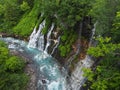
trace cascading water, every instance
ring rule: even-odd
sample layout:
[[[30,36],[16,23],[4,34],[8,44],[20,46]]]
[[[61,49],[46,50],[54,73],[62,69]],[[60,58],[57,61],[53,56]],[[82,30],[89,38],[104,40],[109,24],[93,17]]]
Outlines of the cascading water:
[[[70,83],[71,89],[69,90],[80,90],[81,86],[83,85],[86,80],[86,79],[83,75],[84,73],[82,69],[85,68],[89,68],[93,65],[94,61],[92,60],[91,59],[88,55],[85,57],[86,58],[78,62],[79,63],[75,66],[77,66],[73,72],[72,71]]]
[[[8,48],[11,50],[19,51],[19,52],[28,57],[36,62],[38,69],[38,73],[37,71],[38,76],[38,80],[37,87],[38,90],[67,90],[66,87],[66,75],[64,74],[60,65],[59,66],[57,62],[53,57],[52,59],[51,55],[47,54],[48,48],[51,43],[51,39],[52,40],[50,36],[51,36],[52,31],[54,27],[54,24],[52,24],[51,28],[50,28],[48,33],[47,36],[47,42],[45,47],[44,40],[44,35],[42,34],[42,30],[45,26],[45,19],[39,26],[39,28],[37,32],[36,30],[36,26],[34,29],[31,35],[30,34],[30,39],[28,44],[22,41],[11,38],[2,38],[2,40],[8,43]],[[54,50],[58,47],[60,39],[60,37],[58,37],[57,43],[56,43],[54,48],[53,49],[52,53],[54,53]],[[45,51],[44,49],[45,48]]]
[[[82,60],[80,60],[77,64],[75,69],[72,73],[70,79],[70,85],[68,86],[71,86],[70,90],[80,90],[80,89],[87,79],[87,78],[83,76],[84,72],[83,73],[83,68],[90,68],[94,63],[94,62],[89,55],[85,55],[87,56]],[[92,44],[92,41],[95,34],[95,30],[97,22],[94,24],[94,28],[92,30],[92,34],[90,39],[89,46]]]
[[[32,46],[34,48],[36,47],[36,41],[38,41],[36,39],[38,38],[34,37],[36,35],[36,27],[34,29],[31,35],[30,35],[30,41],[29,41],[28,47],[31,47]],[[34,39],[33,39],[34,38]],[[32,44],[32,45],[31,44]],[[31,45],[31,46],[30,45]]]
[[[69,85],[67,85],[66,76],[66,72],[63,73],[60,64],[59,66],[55,59],[50,56],[53,55],[55,50],[58,46],[60,42],[60,35],[57,40],[51,39],[52,30],[54,29],[54,25],[53,23],[51,27],[48,31],[47,37],[46,42],[47,40],[46,45],[44,41],[45,37],[42,33],[42,30],[45,26],[45,20],[39,25],[39,29],[37,31],[35,26],[34,30],[30,36],[30,39],[28,44],[22,41],[13,39],[14,38],[2,38],[3,41],[7,42],[9,46],[7,47],[11,50],[15,50],[18,51],[22,53],[28,57],[36,62],[38,69],[38,76],[37,89],[40,90],[80,90],[80,88],[84,83],[86,81],[86,77],[83,76],[83,72],[82,69],[85,68],[89,68],[93,65],[94,61],[87,55],[85,59],[78,62],[75,69],[71,74],[70,81]],[[74,55],[68,60],[69,62],[68,66],[69,65],[71,65],[71,63],[74,57],[79,54],[80,50],[80,43],[78,43],[77,51],[76,51],[75,55]],[[52,49],[51,55],[47,54],[49,45],[50,47],[51,41],[52,40],[54,41],[54,45],[53,50]],[[92,39],[94,35],[95,29],[93,29],[92,32],[92,36],[90,40],[90,45],[92,40]],[[80,40],[81,34],[81,30],[80,33],[79,38]],[[95,25],[94,26],[95,28]]]
[[[30,59],[35,61],[38,69],[38,73],[37,71],[38,77],[37,90],[67,90],[66,87],[66,79],[64,73],[62,73],[62,70],[60,65],[58,65],[57,61],[49,55],[43,52],[44,51],[39,51],[39,50],[35,48],[31,48],[27,46],[28,44],[23,41],[18,40],[11,38],[1,38],[1,40],[5,41],[7,43],[10,50],[18,51],[28,58],[29,57]]]
[[[51,42],[52,38],[51,40],[51,35],[52,31],[54,28],[54,23],[53,23],[47,35],[47,40],[45,48],[44,53],[37,54],[34,59],[35,59],[38,65],[40,65],[39,70],[40,71],[39,76],[45,77],[44,78],[44,79],[40,77],[39,79],[38,77],[38,89],[41,90],[66,90],[66,86],[65,88],[66,82],[65,77],[62,76],[60,72],[59,68],[55,63],[55,61],[51,60],[52,58],[51,56],[47,54],[48,50],[49,45],[50,47]],[[35,46],[37,42],[33,41],[38,39],[35,39],[39,37],[38,41],[38,45],[39,46],[35,47],[41,50],[42,48],[42,51],[44,46],[41,46],[44,44],[40,44],[44,41],[43,35],[40,33],[42,29],[41,25],[42,27],[44,24],[44,22],[40,24],[40,28],[36,34],[35,33],[35,28],[34,30],[30,37],[30,41],[29,42],[28,47],[32,47],[32,44],[34,49],[34,45]],[[52,54],[57,47],[59,45],[60,37],[58,38],[58,42],[55,46],[52,52]],[[41,75],[41,71],[42,73],[44,75]]]
[[[90,39],[89,46],[92,44],[94,35],[95,35],[95,33],[97,22],[94,24],[94,28],[92,30],[92,34]]]
[[[52,31],[54,28],[54,23],[52,23],[52,25],[48,31],[49,31],[47,35],[47,39],[45,40],[47,40],[46,45],[46,47],[44,41],[45,41],[44,36],[42,33],[42,30],[45,26],[45,19],[39,26],[39,28],[36,34],[36,26],[34,29],[31,35],[30,34],[30,39],[28,45],[28,47],[40,49],[39,50],[46,52],[44,53],[48,53],[48,47],[50,46],[51,42],[52,38],[51,40],[51,35]],[[54,49],[57,48],[58,44],[57,43],[57,47],[56,45]],[[45,48],[45,49],[44,50],[44,48]]]
[[[44,51],[44,35],[40,34],[42,35],[39,37],[37,45],[38,45],[37,48],[42,51]]]
[[[50,46],[51,42],[51,36],[50,38],[51,33],[54,28],[54,24],[53,23],[47,35],[47,43],[44,51],[47,52],[48,52],[48,47]]]
[[[37,48],[38,48],[38,49],[43,51],[44,47],[44,36],[41,32],[42,30],[45,26],[45,19],[39,26],[39,28],[37,32],[36,33],[36,28],[35,26],[34,30],[30,36],[30,41],[29,39],[28,47]]]

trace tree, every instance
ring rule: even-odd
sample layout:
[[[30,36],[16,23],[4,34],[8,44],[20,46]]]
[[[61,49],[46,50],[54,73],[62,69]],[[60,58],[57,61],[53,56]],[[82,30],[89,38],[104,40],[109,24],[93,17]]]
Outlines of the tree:
[[[27,75],[23,72],[23,69],[25,65],[25,62],[19,58],[15,56],[13,56],[9,54],[9,50],[7,49],[7,45],[4,43],[0,41],[0,90],[15,90],[13,89],[18,90],[25,90],[28,79]]]
[[[114,22],[113,23],[116,13],[118,5],[119,7],[120,1],[118,0],[95,0],[95,2],[92,7],[93,7],[91,10],[91,16],[93,17],[93,21],[96,22],[97,21],[98,22],[96,28],[97,33],[99,36],[99,34],[103,36],[103,35],[106,36],[110,36],[111,34],[112,25]]]
[[[16,25],[19,18],[17,18],[20,14],[20,12],[19,5],[18,5],[16,0],[12,1],[12,2],[8,0],[6,0],[1,3],[1,4],[4,11],[3,14],[3,26],[2,26],[4,30],[8,30],[15,25]]]
[[[30,8],[30,11],[28,8],[28,12],[26,12],[20,20],[18,24],[13,28],[13,32],[16,34],[25,38],[27,38],[30,34],[35,26],[39,20],[41,12],[40,9],[40,1],[42,0],[34,0],[33,5],[34,3],[33,8]]]
[[[90,90],[119,90],[120,88],[120,68],[119,70],[120,64],[119,66],[120,60],[120,51],[119,53],[120,48],[120,44],[114,44],[110,42],[110,38],[102,38],[102,37],[98,39],[99,42],[97,46],[95,47],[91,47],[88,51],[89,54],[100,59],[99,65],[95,68],[97,69],[93,71],[92,69],[84,69],[85,73],[85,76],[89,77],[88,78],[89,83],[91,83]]]
[[[62,1],[58,0],[50,0],[52,1],[47,0],[42,2],[41,3],[41,12],[45,12],[44,13],[45,16],[49,16],[53,18],[56,18],[56,21],[59,27],[60,26],[63,28],[68,29],[66,28],[70,27],[72,31],[73,27],[75,27],[75,25],[79,20],[80,22],[82,18],[88,16],[88,14],[92,6],[91,5],[93,4],[91,4],[94,0],[91,1],[87,0],[73,0],[75,1],[66,0]]]
[[[23,2],[20,6],[21,10],[23,11],[27,11],[29,8],[30,10],[30,8],[27,2],[23,1]]]
[[[21,60],[17,57],[15,56],[10,57],[7,61],[6,59],[6,69],[7,69],[13,72],[22,70],[24,66],[25,62],[24,64],[23,60]]]
[[[12,30],[14,26],[16,26],[21,18],[25,13],[26,12],[30,11],[28,10],[31,9],[33,5],[32,4],[33,0],[29,1],[31,0],[24,0],[26,1],[20,0],[11,0],[13,1],[7,0],[3,0],[5,1],[0,1],[0,31],[2,32],[9,33],[13,33],[13,30]]]
[[[112,41],[116,43],[119,43],[120,41],[119,37],[120,39],[120,7],[118,7],[118,10],[115,17],[112,30],[111,31],[112,37],[113,35],[113,40]]]

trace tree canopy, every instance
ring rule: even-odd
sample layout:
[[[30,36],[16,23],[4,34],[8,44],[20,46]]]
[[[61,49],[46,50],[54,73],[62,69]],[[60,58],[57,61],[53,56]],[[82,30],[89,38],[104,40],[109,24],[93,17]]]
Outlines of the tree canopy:
[[[8,48],[7,50],[7,45],[1,41],[0,42],[0,90],[15,90],[13,89],[18,90],[25,90],[28,79],[27,75],[23,72],[24,66],[25,66],[25,62],[19,58],[15,56],[13,56],[10,54]]]
[[[89,33],[90,35],[92,30],[94,22],[97,22],[95,30],[96,30],[95,39],[98,35],[102,37],[96,39],[98,43],[96,47],[92,47],[88,50],[88,54],[92,55],[94,57],[98,60],[100,60],[98,65],[95,70],[87,69],[83,70],[86,72],[85,74],[88,78],[89,85],[91,90],[120,90],[120,64],[120,51],[119,53],[120,47],[120,0],[0,0],[0,32],[15,34],[20,36],[24,38],[28,38],[32,31],[35,26],[38,28],[39,24],[45,19],[46,20],[46,24],[42,31],[43,34],[46,35],[50,26],[51,26],[52,22],[56,23],[55,24],[56,31],[60,31],[61,36],[61,40],[60,44],[58,48],[61,57],[66,57],[70,53],[73,43],[77,41],[78,39],[79,33],[78,31],[82,30],[82,39],[86,39],[85,36],[89,39],[90,38],[88,34]],[[8,90],[8,85],[9,87],[10,85],[9,90],[13,90],[13,88],[17,88],[15,89],[18,90],[26,84],[26,77],[22,71],[24,66],[24,62],[20,59],[18,57],[12,56],[9,54],[9,50],[7,49],[5,44],[2,42],[0,42],[0,89],[4,90]],[[81,27],[82,24],[82,29]]]

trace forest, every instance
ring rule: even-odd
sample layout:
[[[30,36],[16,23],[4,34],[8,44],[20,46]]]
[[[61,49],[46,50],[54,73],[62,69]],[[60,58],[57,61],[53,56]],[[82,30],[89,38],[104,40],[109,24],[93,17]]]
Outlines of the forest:
[[[95,27],[95,34],[93,37],[93,41],[97,44],[95,45],[87,45],[87,47],[86,48],[84,44],[80,46],[80,50],[79,53],[82,53],[87,54],[94,58],[96,63],[92,68],[85,68],[83,69],[84,73],[84,76],[88,78],[86,82],[83,86],[84,90],[120,90],[120,0],[0,0],[0,35],[4,34],[7,36],[12,36],[12,37],[27,41],[29,40],[29,37],[32,32],[34,28],[34,27],[39,28],[39,24],[44,20],[46,20],[45,26],[42,31],[42,34],[46,36],[53,21],[55,24],[55,30],[58,31],[61,36],[60,39],[61,39],[60,44],[58,47],[58,58],[60,57],[63,59],[59,62],[66,63],[65,58],[71,55],[73,45],[80,39],[81,41],[89,43],[93,27],[94,29]],[[24,70],[26,63],[20,58],[16,56],[10,54],[10,52],[6,44],[2,41],[0,41],[0,90],[26,90],[26,86],[29,79],[29,78],[30,77],[25,74]],[[72,63],[76,63],[76,58],[80,57],[77,55]]]

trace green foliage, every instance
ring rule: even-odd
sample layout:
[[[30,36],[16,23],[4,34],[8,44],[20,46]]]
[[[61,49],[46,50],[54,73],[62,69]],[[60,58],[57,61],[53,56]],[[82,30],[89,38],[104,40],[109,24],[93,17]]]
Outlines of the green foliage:
[[[27,75],[25,73],[24,75],[23,69],[25,65],[25,62],[19,58],[15,56],[11,56],[9,53],[9,50],[7,49],[7,45],[4,43],[0,41],[0,90],[15,90],[13,89],[18,90],[25,90],[28,79]]]
[[[75,33],[73,30],[67,31],[69,30],[65,30],[63,31],[64,33],[61,37],[62,44],[59,46],[60,55],[63,56],[67,56],[70,52],[72,44],[76,41],[77,37],[76,31]]]
[[[17,18],[20,14],[19,4],[18,6],[17,0],[15,0],[12,2],[8,0],[6,0],[2,3],[1,3],[3,11],[2,10],[2,15],[3,21],[1,23],[4,25],[1,25],[3,30],[4,30],[9,31],[10,29],[11,28],[17,24],[19,19],[20,18]],[[15,13],[15,14],[14,15],[14,13]],[[4,32],[5,32],[6,31],[4,31]]]
[[[30,9],[30,8],[27,2],[23,1],[23,2],[20,6],[20,7],[22,11],[26,11]]]
[[[110,39],[112,38],[106,38],[108,37],[105,38],[101,37],[97,39],[99,44],[95,47],[93,47],[89,48],[88,53],[89,54],[93,55],[95,57],[106,56],[106,54],[114,53],[112,51],[116,50],[116,48],[119,48],[118,45],[110,43]]]
[[[91,9],[91,5],[92,1],[93,1],[95,0],[90,1],[88,0],[73,0],[75,1],[66,0],[62,1],[58,0],[50,0],[52,1],[48,0],[46,0],[42,2],[41,5],[41,11],[44,12],[45,16],[49,16],[53,18],[56,18],[56,21],[59,27],[60,26],[62,28],[68,29],[66,28],[70,27],[72,30],[74,26],[75,28],[75,24],[79,21],[81,21],[81,18],[87,16],[88,16],[89,10]]]
[[[113,36],[113,42],[118,43],[120,42],[120,38],[119,40],[120,36],[120,7],[118,11],[116,14],[116,16],[114,20],[113,27],[111,32]]]
[[[62,56],[66,56],[67,52],[67,48],[64,46],[60,45],[59,48],[61,57]]]
[[[95,57],[100,57],[98,58],[102,57],[100,63],[99,61],[99,65],[97,66],[95,71],[93,71],[90,69],[84,69],[85,74],[84,76],[88,77],[88,81],[91,83],[90,90],[119,90],[120,88],[120,71],[119,67],[120,67],[119,65],[120,59],[119,60],[120,56],[118,55],[116,55],[120,53],[119,51],[120,49],[120,44],[114,44],[110,42],[110,38],[103,38],[101,37],[97,39],[98,41],[98,45],[95,47],[90,48],[88,51],[89,54]]]
[[[120,71],[118,67],[117,66],[118,61],[119,63],[119,59],[117,59],[115,60],[114,56],[109,56],[105,58],[103,58],[105,59],[101,61],[99,67],[98,65],[95,72],[91,72],[93,73],[91,75],[90,73],[88,77],[92,75],[95,76],[91,78],[94,79],[90,82],[92,82],[91,89],[94,90],[114,90],[112,89],[117,90],[119,90],[120,88],[120,82],[119,84],[120,76]]]
[[[83,68],[84,73],[85,72],[84,76],[87,77],[88,80],[92,82],[93,80],[94,75],[91,69],[89,68],[90,69],[86,68]]]
[[[96,28],[97,35],[98,34],[106,36],[107,35],[108,36],[109,34],[109,37],[111,32],[112,26],[112,25],[114,22],[113,23],[115,16],[115,14],[117,10],[117,8],[120,4],[120,1],[118,0],[95,0],[94,4],[92,6],[94,7],[92,8],[90,13],[96,23],[96,20],[98,22]]]
[[[77,37],[78,34],[76,33],[77,27],[77,25],[81,22],[82,18],[88,17],[92,16],[92,18],[94,22],[98,21],[96,28],[97,34],[99,34],[102,36],[110,36],[114,38],[111,38],[112,42],[117,43],[119,43],[120,41],[120,0],[11,0],[0,0],[0,32],[11,33],[13,33],[23,37],[28,37],[32,31],[35,26],[38,28],[40,23],[45,19],[46,19],[46,26],[42,31],[43,34],[46,34],[51,25],[52,22],[55,22],[56,26],[60,28],[62,33],[61,40],[61,44],[59,47],[60,55],[64,57],[68,55],[71,49],[72,44],[76,41]],[[95,57],[102,57],[102,59],[94,72],[90,69],[84,69],[85,73],[86,71],[85,76],[87,76],[92,85],[91,84],[91,89],[94,90],[120,90],[120,71],[118,67],[120,67],[119,64],[120,60],[119,59],[119,54],[120,44],[114,44],[110,42],[110,38],[103,38],[101,37],[97,39],[99,44],[95,47],[91,47],[88,51],[88,55],[89,53]],[[6,45],[0,41],[0,90],[19,90],[24,89],[24,87],[27,81],[26,75],[24,75],[22,71],[24,66],[24,62],[23,62],[18,58],[10,55],[8,49],[6,49]],[[40,17],[42,12],[43,13],[44,13],[43,17]]]
[[[37,21],[39,18],[40,12],[41,14],[40,9],[40,1],[39,0],[35,0],[34,3],[34,5],[31,11],[30,12],[26,12],[26,14],[25,14],[17,25],[17,26],[14,27],[14,33],[21,36],[25,37],[29,36],[35,26]]]
[[[52,18],[48,17],[44,20],[46,20],[45,27],[46,28],[43,28],[42,32],[43,34],[47,34],[48,30],[49,28],[50,30],[51,24],[52,23],[50,19]]]
[[[0,6],[1,9],[0,10],[1,13],[0,18],[2,18],[0,22],[1,30],[1,31],[8,32],[13,32],[13,33],[23,37],[27,37],[32,31],[34,27],[39,25],[41,21],[40,17],[41,13],[45,13],[44,14],[42,18],[43,21],[43,18],[49,18],[49,20],[47,21],[49,24],[43,30],[43,34],[46,34],[50,24],[49,22],[50,19],[50,23],[52,19],[61,29],[65,29],[70,30],[74,29],[76,24],[81,21],[81,18],[88,16],[89,12],[91,8],[91,2],[95,0],[90,1],[88,0],[76,0],[72,1],[68,0],[63,1],[57,0],[34,0],[34,6],[33,4],[33,0],[15,0],[11,2],[12,1],[6,0],[4,1],[2,1],[1,4],[4,3],[4,5],[5,6]],[[1,22],[5,21],[4,22],[4,23]],[[3,13],[4,12],[6,13]]]
[[[96,1],[93,6],[93,9],[91,11],[91,15],[94,16],[95,21],[98,21],[96,28],[98,34],[102,35],[103,36],[110,36],[113,38],[105,38],[101,37],[97,39],[98,41],[98,45],[96,47],[92,47],[88,50],[88,54],[89,54],[95,57],[100,59],[99,64],[96,68],[95,72],[90,69],[85,69],[85,76],[89,77],[88,78],[88,81],[91,83],[90,90],[119,90],[120,88],[120,71],[119,67],[120,58],[119,54],[120,54],[119,50],[120,50],[119,38],[120,38],[119,30],[120,24],[119,26],[120,20],[120,13],[119,15],[120,8],[119,3],[120,5],[120,0],[114,0],[116,1],[108,0],[96,0]]]
[[[2,81],[4,80],[4,82],[1,82],[0,83],[0,89],[3,90],[15,90],[13,89],[18,90],[27,90],[25,88],[27,87],[25,87],[28,80],[28,78],[25,74],[13,73],[11,74],[4,74],[3,79]]]
[[[29,1],[31,0],[24,0],[26,1],[20,0],[11,0],[13,1],[7,0],[2,0],[4,1],[0,1],[0,32],[3,32],[11,34],[13,33],[13,27],[15,27],[19,22],[19,21],[25,12],[28,12],[29,10],[32,6],[32,4],[33,0]]]
[[[36,26],[38,29],[40,22],[41,24],[44,19],[44,17],[40,17],[37,21]]]
[[[66,41],[68,36],[66,32],[64,35],[62,35],[61,39],[64,43]]]
[[[6,68],[9,70],[13,71],[13,72],[18,70],[22,70],[24,66],[24,63],[22,59],[21,61],[18,57],[12,56],[14,57],[10,57],[7,61],[6,59]]]
[[[3,4],[2,6],[0,3],[0,14],[1,16],[4,12]]]

